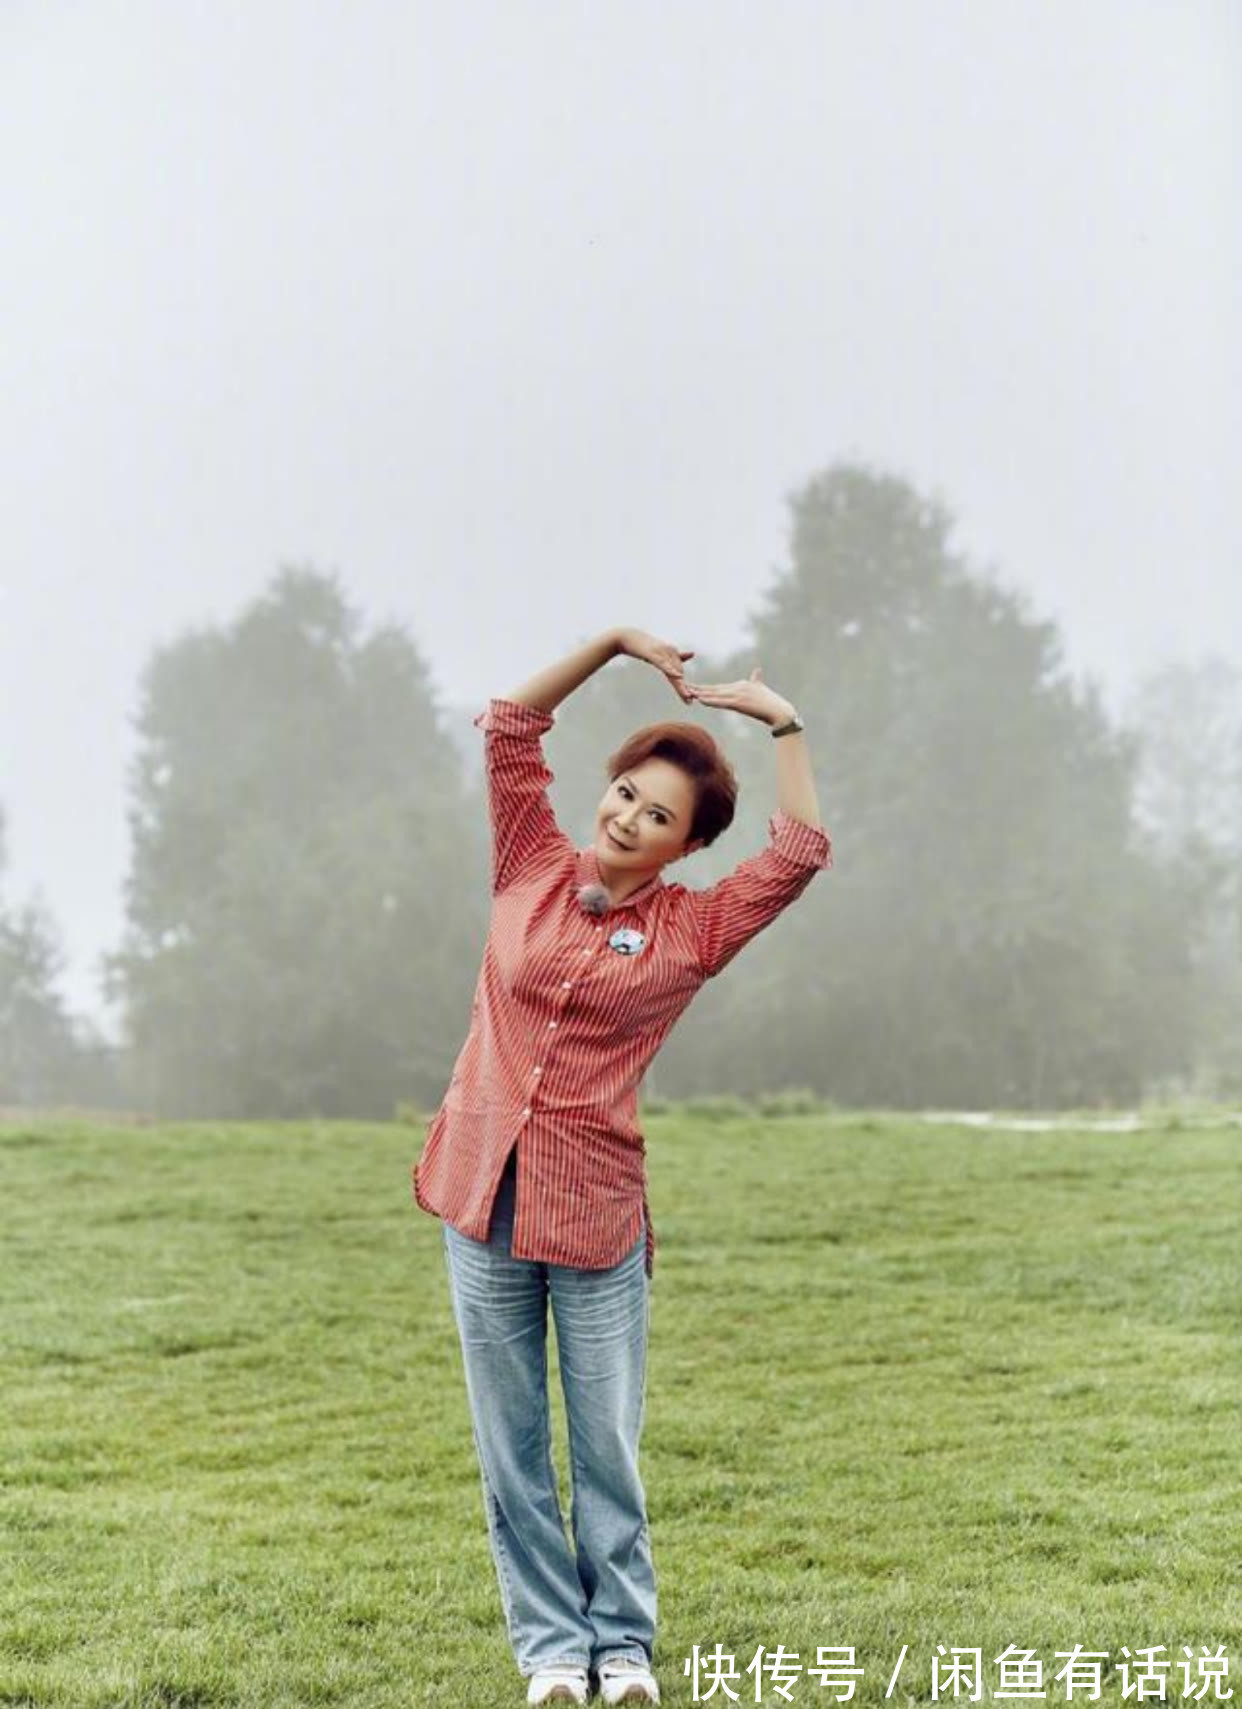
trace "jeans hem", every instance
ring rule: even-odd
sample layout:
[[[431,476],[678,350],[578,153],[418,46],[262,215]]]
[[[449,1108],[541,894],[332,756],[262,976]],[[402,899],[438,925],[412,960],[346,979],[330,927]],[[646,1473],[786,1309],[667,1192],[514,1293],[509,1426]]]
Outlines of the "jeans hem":
[[[530,1679],[534,1674],[547,1669],[565,1667],[580,1668],[589,1673],[592,1664],[587,1660],[578,1660],[570,1658],[559,1657],[553,1660],[537,1662],[525,1668],[519,1668],[519,1672],[522,1678]]]

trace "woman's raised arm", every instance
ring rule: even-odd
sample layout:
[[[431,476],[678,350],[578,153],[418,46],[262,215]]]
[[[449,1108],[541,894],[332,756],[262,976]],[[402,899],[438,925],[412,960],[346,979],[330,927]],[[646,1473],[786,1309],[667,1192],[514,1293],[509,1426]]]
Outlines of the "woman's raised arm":
[[[504,698],[550,714],[563,700],[620,651],[619,631],[614,628],[603,632],[580,648],[542,670]]]
[[[689,692],[683,680],[683,660],[694,656],[692,651],[682,651],[640,630],[618,626],[605,631],[579,649],[541,671],[505,698],[550,714],[571,693],[611,658],[623,654],[649,662],[666,675],[683,701],[690,700]]]
[[[779,810],[811,828],[823,828],[806,735],[796,730],[778,739],[776,766]],[[795,715],[795,707],[761,681],[762,668],[756,666],[748,680],[729,684],[689,685],[690,698],[702,704],[735,710],[760,721],[775,729]]]

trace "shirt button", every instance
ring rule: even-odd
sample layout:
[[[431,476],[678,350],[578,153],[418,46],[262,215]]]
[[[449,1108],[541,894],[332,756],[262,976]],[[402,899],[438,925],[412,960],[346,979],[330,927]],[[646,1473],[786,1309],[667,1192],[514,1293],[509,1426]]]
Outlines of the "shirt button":
[[[555,1028],[558,1024],[556,1020],[552,1020],[548,1023],[550,1028]]]
[[[542,1066],[540,1065],[534,1068],[533,1072],[536,1074],[540,1074],[542,1071]]]
[[[562,988],[567,989],[571,987],[572,982],[567,980],[562,982]]]

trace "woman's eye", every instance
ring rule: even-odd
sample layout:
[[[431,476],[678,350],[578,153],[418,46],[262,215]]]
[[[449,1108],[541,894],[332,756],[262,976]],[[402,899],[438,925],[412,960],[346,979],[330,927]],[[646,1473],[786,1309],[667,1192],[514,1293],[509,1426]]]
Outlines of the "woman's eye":
[[[663,814],[657,810],[653,810],[653,815],[658,823],[662,825],[667,822]],[[622,785],[617,787],[624,798],[629,799],[631,793],[627,787]]]

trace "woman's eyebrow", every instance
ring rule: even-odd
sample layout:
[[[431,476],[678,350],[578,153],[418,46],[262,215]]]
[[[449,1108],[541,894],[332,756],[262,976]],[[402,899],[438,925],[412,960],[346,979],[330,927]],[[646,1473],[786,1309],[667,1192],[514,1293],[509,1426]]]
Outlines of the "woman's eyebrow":
[[[653,802],[651,805],[666,813],[670,818],[675,820],[677,816],[672,810],[659,804]],[[637,793],[641,794],[629,776],[625,775],[621,780],[625,782]]]

